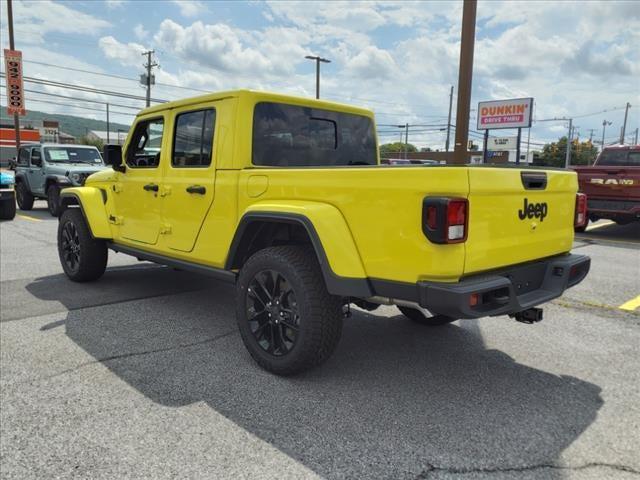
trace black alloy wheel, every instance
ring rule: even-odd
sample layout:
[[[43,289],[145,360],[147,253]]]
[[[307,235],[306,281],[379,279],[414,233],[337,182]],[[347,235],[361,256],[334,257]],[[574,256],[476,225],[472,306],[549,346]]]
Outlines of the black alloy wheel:
[[[15,188],[16,194],[16,198],[19,208],[24,211],[27,210],[31,210],[34,202],[34,198],[25,183],[21,181],[17,183]]]
[[[76,273],[79,269],[81,256],[81,250],[80,240],[77,227],[72,221],[67,221],[62,228],[62,242],[61,247],[63,255],[63,259],[70,272]]]
[[[264,351],[275,356],[284,356],[292,350],[296,342],[300,326],[300,316],[294,290],[289,282],[280,272],[273,270],[264,270],[257,273],[249,283],[246,299],[246,313],[250,330],[257,342]]]
[[[302,372],[323,363],[336,348],[342,331],[343,299],[328,293],[317,257],[312,247],[299,245],[284,245],[262,249],[252,255],[241,268],[236,285],[236,317],[242,341],[255,361],[266,370],[279,375],[291,375]]]

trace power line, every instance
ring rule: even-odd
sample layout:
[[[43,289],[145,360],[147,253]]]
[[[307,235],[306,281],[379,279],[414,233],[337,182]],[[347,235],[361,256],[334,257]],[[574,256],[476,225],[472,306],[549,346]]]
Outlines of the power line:
[[[51,80],[46,80],[30,77],[23,77],[25,82],[75,90],[86,92],[131,99],[146,101],[146,97],[120,92],[112,91],[77,85],[71,85],[64,83]],[[159,99],[152,99],[150,100],[156,103],[165,103],[169,100]],[[0,72],[0,77],[4,77],[7,75],[3,72]]]
[[[50,104],[68,107],[68,108],[72,108],[90,111],[94,111],[102,113],[105,113],[105,111],[101,109],[93,108],[84,106],[74,105],[66,103],[52,101],[48,100],[38,99],[30,99],[30,102],[35,103],[41,103]],[[127,116],[131,116],[135,117],[136,115],[129,112],[123,112],[114,111],[110,112],[113,113]]]
[[[71,71],[112,78],[123,80],[132,81],[138,83],[139,79],[135,78],[101,72],[98,72],[82,69],[56,65],[44,62],[29,60],[23,60],[23,62],[61,69],[67,71]],[[211,93],[211,90],[200,89],[192,87],[187,87],[158,82],[155,85],[198,92]],[[4,55],[0,55],[1,59]]]
[[[28,89],[24,89],[25,92],[43,95],[60,98],[68,99],[72,100],[98,104],[105,105],[108,103],[111,106],[116,106],[116,107],[132,109],[138,111],[139,111],[144,107],[138,107],[129,105],[125,105],[109,102],[97,100],[85,99],[85,98],[69,96],[41,91]],[[3,85],[0,85],[0,88],[7,88]]]

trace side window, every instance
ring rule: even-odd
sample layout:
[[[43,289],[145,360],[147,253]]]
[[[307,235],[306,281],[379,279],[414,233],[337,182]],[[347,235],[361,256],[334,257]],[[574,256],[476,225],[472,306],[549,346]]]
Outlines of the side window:
[[[41,150],[40,147],[36,147],[32,149],[31,154],[31,164],[33,165],[42,164]]]
[[[172,160],[172,166],[177,167],[207,167],[211,164],[212,148],[215,124],[215,109],[195,111],[179,114],[176,118],[176,122],[173,145]]]
[[[22,166],[28,166],[30,158],[30,149],[25,148],[21,148],[19,151],[18,159],[17,161],[17,165]]]
[[[126,155],[126,165],[132,168],[156,168],[160,163],[164,123],[163,118],[142,121],[137,124],[127,150]]]

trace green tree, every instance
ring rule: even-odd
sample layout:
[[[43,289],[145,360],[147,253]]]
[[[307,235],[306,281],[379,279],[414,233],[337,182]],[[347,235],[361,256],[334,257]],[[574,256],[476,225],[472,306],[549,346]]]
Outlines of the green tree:
[[[534,159],[534,164],[544,166],[557,167],[561,168],[565,166],[565,161],[567,145],[567,137],[561,137],[558,141],[544,145],[542,153]],[[597,149],[590,141],[580,142],[577,139],[571,142],[571,165],[585,165],[592,164],[597,155]]]
[[[381,158],[388,158],[396,154],[405,153],[405,147],[407,152],[418,152],[417,148],[412,144],[406,144],[402,142],[395,142],[391,143],[387,143],[379,146]]]
[[[103,151],[104,143],[101,139],[93,138],[91,138],[85,135],[79,138],[78,143],[82,145],[90,145],[94,146],[99,149],[98,150],[102,152]]]

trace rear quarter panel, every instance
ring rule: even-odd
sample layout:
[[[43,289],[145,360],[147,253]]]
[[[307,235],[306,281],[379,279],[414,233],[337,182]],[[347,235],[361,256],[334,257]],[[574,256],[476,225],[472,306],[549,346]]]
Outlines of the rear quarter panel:
[[[420,280],[457,281],[464,270],[465,244],[439,245],[430,243],[423,234],[421,225],[422,201],[426,195],[467,197],[468,191],[467,168],[406,166],[374,166],[349,168],[254,168],[241,171],[239,181],[238,219],[257,204],[265,205],[276,203],[283,209],[290,203],[292,211],[305,202],[330,205],[344,218],[344,227],[338,217],[324,220],[335,222],[335,231],[344,234],[327,236],[321,239],[333,271],[348,277],[359,277],[363,274],[369,277],[413,283]],[[340,252],[352,239],[363,268],[363,272],[339,256],[331,256],[330,252]],[[251,178],[257,175],[267,177],[268,188],[258,196],[249,196]],[[331,228],[329,223],[320,228]]]

